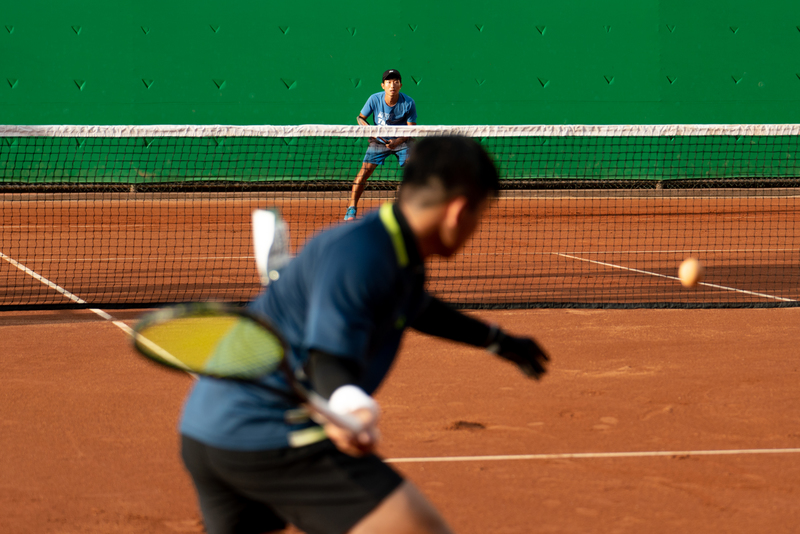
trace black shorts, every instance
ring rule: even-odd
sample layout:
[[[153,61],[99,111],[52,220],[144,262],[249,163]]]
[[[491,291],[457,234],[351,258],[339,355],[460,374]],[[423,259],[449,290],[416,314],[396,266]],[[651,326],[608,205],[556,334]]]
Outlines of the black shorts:
[[[355,458],[342,453],[328,440],[303,447],[261,451],[234,451],[214,448],[182,435],[182,457],[196,487],[206,529],[209,534],[258,534],[284,529],[289,522],[308,534],[344,534],[370,512],[402,483],[402,477],[375,455]]]

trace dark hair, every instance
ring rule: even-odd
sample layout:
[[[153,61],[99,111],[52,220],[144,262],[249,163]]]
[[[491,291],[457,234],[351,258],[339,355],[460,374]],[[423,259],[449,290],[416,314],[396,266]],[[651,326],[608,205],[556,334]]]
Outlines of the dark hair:
[[[474,207],[491,195],[496,196],[499,191],[499,182],[498,173],[493,161],[482,146],[469,138],[458,136],[425,138],[414,144],[404,169],[400,198],[401,202],[409,196],[416,196],[424,190],[430,190],[432,195],[425,195],[425,204],[430,204],[447,201],[458,196],[465,196],[470,207]]]

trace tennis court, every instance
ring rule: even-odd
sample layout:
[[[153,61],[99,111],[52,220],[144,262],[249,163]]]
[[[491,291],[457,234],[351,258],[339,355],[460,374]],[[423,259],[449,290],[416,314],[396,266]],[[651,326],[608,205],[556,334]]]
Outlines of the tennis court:
[[[382,454],[422,488],[458,532],[671,532],[675,531],[792,532],[800,521],[798,492],[800,441],[797,350],[792,325],[800,318],[798,308],[706,309],[547,309],[470,311],[515,333],[535,336],[553,355],[552,371],[538,384],[487,354],[409,333],[394,372],[378,396],[384,410]],[[6,533],[201,532],[194,492],[178,457],[177,417],[192,379],[151,366],[136,356],[122,330],[87,309],[3,311],[0,317],[7,346],[3,377],[2,508]],[[610,192],[506,193],[459,261],[431,265],[431,288],[446,298],[460,300],[458,280],[475,282],[470,297],[480,304],[485,296],[511,298],[539,284],[544,291],[564,290],[554,304],[580,296],[588,307],[612,294],[632,307],[643,301],[692,306],[733,293],[741,306],[797,300],[796,193],[790,189],[768,192],[762,189],[750,194],[653,192],[626,199]],[[27,213],[20,197],[2,199],[4,256],[5,298],[49,293],[47,303],[73,301],[53,285],[79,299],[116,303],[111,313],[130,324],[141,311],[123,308],[131,287],[157,293],[200,295],[200,278],[209,277],[216,291],[242,291],[229,300],[245,300],[257,289],[249,241],[249,212],[255,207],[278,205],[288,220],[296,245],[322,226],[337,222],[342,199],[335,193],[297,195],[161,198],[128,192],[112,199],[70,193]],[[708,266],[707,285],[691,291],[676,288],[675,271],[688,250],[699,255]],[[167,227],[169,210],[194,212],[195,224]],[[45,252],[29,258],[14,243],[48,242]],[[362,207],[372,209],[394,194],[377,191]],[[92,275],[78,274],[81,261],[99,264]],[[737,243],[737,248],[711,246],[724,238]],[[229,278],[230,266],[241,266],[240,278]],[[781,239],[762,239],[781,228]],[[93,286],[100,299],[80,289]],[[314,210],[301,204],[312,197]]]
[[[449,301],[470,308],[569,306],[759,306],[792,305],[800,298],[799,188],[763,188],[759,189],[596,190],[580,191],[506,191],[490,210],[478,233],[453,262],[433,261],[428,277],[431,290]],[[0,263],[0,307],[37,307],[75,306],[77,298],[97,306],[123,307],[195,300],[249,301],[259,290],[250,235],[250,214],[254,209],[267,206],[278,208],[289,225],[294,251],[314,234],[338,222],[343,201],[339,192],[262,191],[258,192],[168,193],[0,193],[3,222],[3,254],[7,260]],[[709,271],[704,284],[689,293],[676,284],[677,265],[688,256],[700,257]],[[363,209],[369,211],[396,196],[394,189],[369,191]],[[70,298],[50,284],[76,295]]]
[[[475,312],[515,332],[535,335],[553,354],[552,372],[539,384],[524,379],[516,370],[482,353],[410,333],[391,377],[378,396],[384,410],[382,454],[422,488],[458,532],[666,532],[683,531],[794,532],[800,518],[797,489],[800,436],[797,351],[792,327],[800,312],[793,308],[742,310],[522,310]],[[86,310],[2,313],[6,352],[3,378],[2,493],[4,533],[201,532],[194,492],[178,457],[177,418],[191,378],[150,365],[134,355],[123,332]],[[118,310],[114,315],[129,322],[139,312]]]

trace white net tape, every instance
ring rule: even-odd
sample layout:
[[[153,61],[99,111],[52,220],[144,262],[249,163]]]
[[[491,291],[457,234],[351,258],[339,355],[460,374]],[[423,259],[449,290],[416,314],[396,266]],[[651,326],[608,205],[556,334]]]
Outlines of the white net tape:
[[[421,137],[451,135],[461,135],[470,137],[654,137],[689,136],[791,136],[800,135],[800,124],[710,124],[706,125],[505,125],[425,126],[352,126],[344,125],[242,126],[220,125],[148,125],[144,126],[116,125],[0,125],[0,137],[343,137],[400,136]]]

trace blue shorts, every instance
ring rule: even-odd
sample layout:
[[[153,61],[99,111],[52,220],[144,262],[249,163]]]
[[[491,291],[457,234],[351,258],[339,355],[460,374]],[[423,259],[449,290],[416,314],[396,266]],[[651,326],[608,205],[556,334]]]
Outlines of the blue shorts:
[[[396,155],[399,161],[399,166],[403,167],[407,159],[408,151],[411,145],[410,141],[405,142],[394,149],[389,149],[383,144],[371,141],[363,161],[370,164],[383,165],[386,158],[392,154]]]

